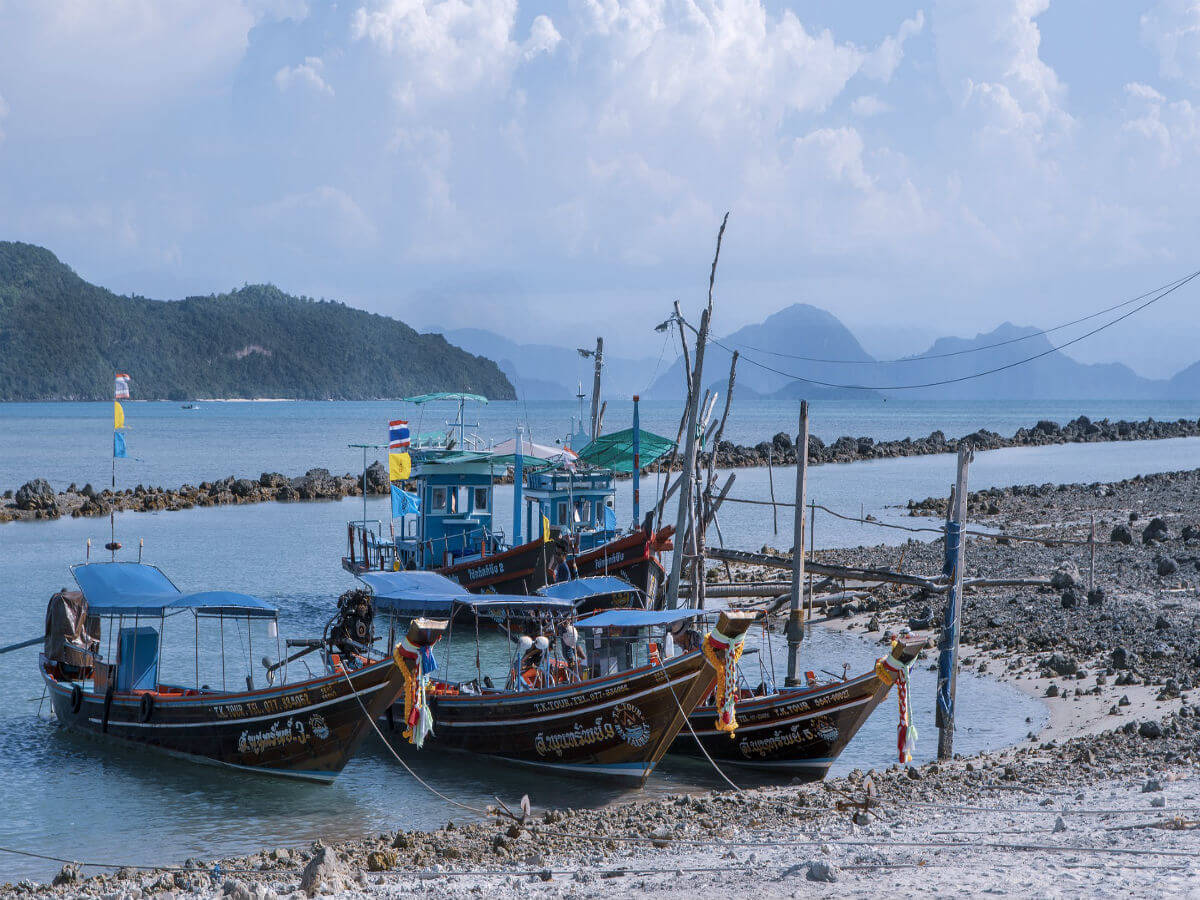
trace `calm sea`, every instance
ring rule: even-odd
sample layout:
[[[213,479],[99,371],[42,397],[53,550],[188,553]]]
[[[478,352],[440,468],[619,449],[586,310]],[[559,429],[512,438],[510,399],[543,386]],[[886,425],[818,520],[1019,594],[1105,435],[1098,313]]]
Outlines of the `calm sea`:
[[[127,863],[163,863],[395,828],[436,827],[463,814],[423,791],[371,741],[332,787],[310,786],[191,765],[62,733],[47,716],[33,649],[0,656],[0,677],[9,688],[0,709],[0,807],[0,845],[75,859]],[[338,502],[274,504],[120,516],[117,531],[128,547],[143,539],[146,556],[186,589],[234,588],[263,596],[281,607],[283,636],[303,636],[323,627],[335,596],[354,584],[338,565],[346,519],[362,516],[361,499]],[[336,472],[357,471],[363,458],[346,444],[383,441],[386,420],[406,412],[398,403],[204,403],[194,413],[168,403],[131,403],[127,408],[131,459],[120,463],[118,483],[170,484],[271,470],[294,474],[319,464]],[[72,482],[107,483],[110,409],[106,404],[0,404],[0,488],[41,475],[60,487]],[[0,525],[0,630],[9,642],[41,634],[46,598],[70,580],[67,566],[82,559],[86,538],[106,539],[106,521],[69,520]],[[843,404],[814,409],[814,431],[827,439],[845,433],[883,438],[926,434],[935,427],[955,436],[984,426],[1005,433],[1044,417],[1065,421],[1081,411],[1096,418],[1195,417],[1196,409],[1117,404],[1037,410],[1012,407],[925,409],[891,403]],[[1200,466],[1200,439],[1011,450],[979,454],[972,468],[972,485],[1112,479],[1139,473]],[[908,499],[944,494],[954,475],[949,455],[813,468],[809,494],[831,508],[913,524],[896,507]],[[534,804],[580,806],[616,800],[634,793],[611,785],[535,774],[464,756],[410,754],[410,763],[440,790],[476,805],[529,793]],[[1044,720],[1044,707],[1005,687],[965,674],[959,684],[959,749],[966,753],[1017,741]],[[477,431],[498,441],[510,436],[517,417],[544,443],[565,432],[573,407],[507,404],[479,409]],[[727,505],[720,514],[725,543],[742,548],[790,545],[790,515],[781,509],[777,535],[769,507]],[[882,649],[861,639],[817,629],[804,646],[809,668],[858,671],[870,665]],[[895,706],[889,699],[849,748],[835,771],[890,764],[894,752]],[[735,418],[730,437],[747,442],[793,427],[794,410],[746,404]],[[818,547],[905,539],[907,535],[818,517],[816,533]],[[711,773],[694,763],[668,762],[653,777],[648,793],[718,786]],[[921,669],[912,692],[920,735],[918,760],[934,755],[933,675]],[[271,648],[264,637],[227,631],[231,678]],[[0,880],[53,875],[55,864],[0,854]],[[188,628],[167,629],[164,664],[185,667],[193,652]],[[764,470],[738,471],[733,496],[763,499],[769,492]],[[671,409],[644,408],[643,426],[673,437],[677,423]],[[770,665],[782,675],[783,653],[763,651],[746,665]],[[791,472],[775,471],[777,499],[791,500]],[[511,507],[511,489],[498,489],[497,505],[503,521]],[[618,501],[622,517],[629,516],[629,482],[623,482]],[[427,411],[421,430],[441,428],[445,420]],[[367,516],[386,517],[386,503],[372,499]],[[607,427],[624,426],[610,408]]]

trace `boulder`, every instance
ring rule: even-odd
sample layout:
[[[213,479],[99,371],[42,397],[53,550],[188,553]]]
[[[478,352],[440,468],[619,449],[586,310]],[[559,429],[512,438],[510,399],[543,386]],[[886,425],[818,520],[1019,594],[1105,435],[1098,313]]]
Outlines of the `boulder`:
[[[1061,598],[1061,604],[1062,608],[1067,609],[1075,608],[1078,604],[1078,596],[1073,589],[1069,589],[1064,591]]]
[[[1112,530],[1110,534],[1110,542],[1132,545],[1133,541],[1133,536],[1129,527],[1124,524],[1118,524]]]
[[[344,870],[334,851],[327,847],[321,847],[313,856],[303,871],[300,882],[300,889],[311,899],[325,886],[335,893],[341,890],[345,874]]]
[[[255,497],[258,492],[258,484],[252,480],[243,478],[235,480],[231,487],[231,491],[237,498],[248,498]]]
[[[810,881],[832,883],[837,881],[839,872],[838,868],[833,863],[823,860],[814,860],[809,863],[807,867],[806,878]]]
[[[381,872],[390,870],[395,868],[398,859],[398,855],[395,850],[382,849],[373,851],[367,855],[367,870],[373,872]]]
[[[1118,646],[1111,651],[1111,658],[1112,666],[1117,669],[1125,669],[1130,667],[1134,664],[1136,657],[1133,653],[1122,646]]]
[[[1099,606],[1103,604],[1106,598],[1105,591],[1101,588],[1097,587],[1087,593],[1087,600],[1089,605],[1094,606]]]
[[[387,494],[391,488],[388,478],[388,473],[380,461],[375,461],[366,469],[366,488],[368,494],[378,495]]]
[[[30,511],[44,511],[57,515],[59,511],[57,495],[48,482],[38,477],[22,485],[15,494],[15,504],[18,509]]]
[[[1052,575],[1050,580],[1052,588],[1059,591],[1063,591],[1074,586],[1080,582],[1081,576],[1078,568],[1074,563],[1068,562],[1061,564]]]
[[[1059,675],[1063,676],[1075,674],[1079,669],[1078,664],[1075,658],[1069,655],[1060,653],[1053,653],[1046,661],[1046,666]]]
[[[1170,532],[1164,520],[1158,517],[1153,517],[1150,522],[1143,530],[1141,535],[1143,544],[1149,544],[1165,542],[1171,538]]]
[[[290,480],[285,476],[280,473],[270,472],[263,472],[260,476],[258,483],[260,487],[277,489],[290,484]]]
[[[1162,736],[1162,729],[1158,722],[1152,720],[1148,720],[1141,723],[1138,727],[1138,733],[1142,736],[1148,738],[1158,738]]]
[[[325,468],[315,468],[307,471],[303,476],[293,479],[292,486],[296,491],[300,499],[308,500],[317,499],[325,499],[338,496],[338,486],[336,481]]]
[[[1168,556],[1164,556],[1159,559],[1156,565],[1157,574],[1161,577],[1166,577],[1175,574],[1178,570],[1178,563],[1172,558]]]

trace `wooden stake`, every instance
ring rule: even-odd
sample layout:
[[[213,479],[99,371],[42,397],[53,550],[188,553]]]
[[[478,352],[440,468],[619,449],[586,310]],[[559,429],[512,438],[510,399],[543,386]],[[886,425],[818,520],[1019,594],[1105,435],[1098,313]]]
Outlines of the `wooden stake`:
[[[953,516],[946,529],[947,560],[953,580],[947,601],[939,650],[937,702],[936,707],[939,732],[938,759],[950,759],[953,755],[954,714],[964,560],[965,526],[968,467],[973,455],[970,445],[960,441],[957,463],[957,475],[954,493]]]
[[[1093,512],[1091,515],[1089,540],[1090,558],[1089,583],[1089,593],[1094,590],[1095,586],[1096,535],[1095,516]]]
[[[803,635],[803,624],[801,608],[801,600],[803,591],[805,544],[805,508],[807,473],[807,453],[809,432],[807,400],[801,402],[796,450],[797,459],[796,476],[796,495],[794,507],[794,517],[792,567],[792,578],[789,617],[785,631],[788,643],[788,665],[785,686],[797,686],[801,684],[799,676],[799,653]]]
[[[768,464],[769,490],[772,508],[773,518],[773,533],[778,536],[778,525],[776,500],[773,485],[773,466],[772,462],[773,458],[773,445],[769,445],[768,454]]]

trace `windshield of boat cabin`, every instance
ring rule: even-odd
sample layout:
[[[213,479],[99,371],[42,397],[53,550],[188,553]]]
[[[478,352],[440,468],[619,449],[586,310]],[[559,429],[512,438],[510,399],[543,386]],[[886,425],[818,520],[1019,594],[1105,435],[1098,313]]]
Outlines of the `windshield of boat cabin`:
[[[586,637],[590,677],[598,677],[614,674],[649,664],[649,650],[650,628],[596,628]]]

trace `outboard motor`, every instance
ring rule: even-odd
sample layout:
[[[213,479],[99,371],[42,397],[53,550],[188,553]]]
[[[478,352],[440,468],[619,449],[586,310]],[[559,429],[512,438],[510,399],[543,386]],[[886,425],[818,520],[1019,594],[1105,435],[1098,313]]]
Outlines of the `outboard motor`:
[[[342,594],[337,601],[338,611],[331,623],[328,634],[330,644],[337,647],[347,659],[352,659],[358,653],[371,646],[375,638],[373,624],[375,609],[372,595],[368,591],[361,589],[353,589]]]

